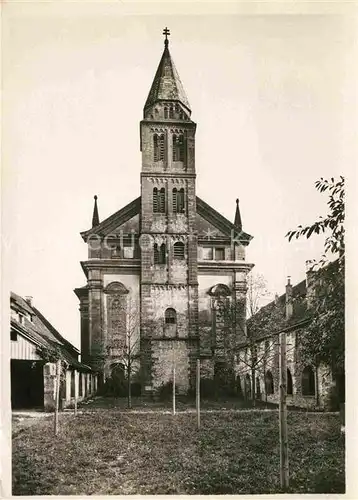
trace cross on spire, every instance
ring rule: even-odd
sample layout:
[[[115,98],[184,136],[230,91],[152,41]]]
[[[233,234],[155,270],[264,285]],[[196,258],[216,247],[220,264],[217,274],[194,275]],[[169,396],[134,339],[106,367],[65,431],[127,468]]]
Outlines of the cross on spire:
[[[170,31],[166,26],[163,30],[163,35],[165,35],[165,39],[164,42],[165,46],[167,46],[169,42],[168,39],[169,34],[170,36]]]

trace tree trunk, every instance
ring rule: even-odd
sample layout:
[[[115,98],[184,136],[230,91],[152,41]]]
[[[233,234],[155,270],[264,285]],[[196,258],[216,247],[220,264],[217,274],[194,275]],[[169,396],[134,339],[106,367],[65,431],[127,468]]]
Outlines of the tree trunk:
[[[128,369],[128,400],[127,398],[128,408],[131,409],[132,407],[132,403],[131,386],[131,363],[129,360]]]
[[[253,407],[255,407],[256,403],[256,387],[255,372],[255,368],[253,368],[251,369],[252,385],[252,395]]]

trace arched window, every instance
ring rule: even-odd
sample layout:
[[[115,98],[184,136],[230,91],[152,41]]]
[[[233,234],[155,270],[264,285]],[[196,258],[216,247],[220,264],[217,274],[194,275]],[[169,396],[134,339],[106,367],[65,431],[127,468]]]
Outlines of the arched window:
[[[269,395],[274,394],[274,387],[273,376],[271,372],[272,371],[267,371],[265,377],[265,384],[266,394]]]
[[[161,188],[158,194],[158,206],[159,210],[157,210],[161,213],[165,213],[165,187]]]
[[[159,146],[158,135],[156,134],[154,134],[153,139],[153,144],[154,156],[154,160],[155,162],[159,160]]]
[[[171,308],[167,308],[165,312],[165,323],[168,324],[176,324],[177,317],[175,309]]]
[[[237,374],[236,381],[236,391],[239,398],[242,398],[243,394],[241,384],[240,376],[238,375]]]
[[[185,257],[185,247],[183,242],[176,242],[174,245],[174,259],[179,260],[183,260]]]
[[[112,249],[112,258],[120,258],[121,256],[121,247],[120,245],[116,245],[115,248]]]
[[[153,140],[154,160],[155,162],[164,160],[164,134],[159,135],[155,134],[154,133]]]
[[[315,394],[315,378],[313,370],[311,366],[306,366],[303,371],[302,374],[302,395],[307,395],[314,396]]]
[[[173,110],[173,106],[171,105],[169,108],[169,117],[171,120],[174,116]]]
[[[173,162],[179,161],[183,162],[184,160],[184,139],[183,134],[179,134],[181,135],[173,135]]]
[[[165,204],[166,206],[165,199],[165,189],[164,187],[159,190],[157,187],[153,188],[153,213],[165,213]]]
[[[168,108],[166,107],[164,107],[164,118],[167,119],[168,117]]]
[[[155,213],[159,212],[159,207],[158,198],[159,200],[158,193],[158,188],[155,187],[153,190],[153,212]]]
[[[154,264],[165,264],[166,260],[166,246],[164,243],[159,246],[158,244],[154,244]]]
[[[177,188],[173,188],[172,194],[173,200],[173,213],[184,213],[185,211],[185,205],[184,188],[181,188],[178,192]]]
[[[293,389],[292,376],[290,371],[287,367],[287,393],[288,395],[292,395],[293,393]]]

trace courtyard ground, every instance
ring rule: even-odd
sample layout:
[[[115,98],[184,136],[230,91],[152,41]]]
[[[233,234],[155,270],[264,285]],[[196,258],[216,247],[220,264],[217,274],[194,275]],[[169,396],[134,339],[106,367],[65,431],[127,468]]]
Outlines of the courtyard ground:
[[[76,416],[68,412],[60,414],[60,434],[54,438],[52,417],[38,419],[37,424],[16,433],[13,439],[13,495],[130,494],[239,494],[280,493],[279,471],[278,411],[239,411],[227,409],[216,413],[203,412],[201,429],[197,431],[195,414],[183,412],[173,416],[160,409],[156,412],[131,413],[120,409],[116,406],[99,411],[93,409],[84,410]],[[340,431],[340,423],[338,414],[288,412],[290,460],[290,492],[303,493],[344,493],[344,438]]]

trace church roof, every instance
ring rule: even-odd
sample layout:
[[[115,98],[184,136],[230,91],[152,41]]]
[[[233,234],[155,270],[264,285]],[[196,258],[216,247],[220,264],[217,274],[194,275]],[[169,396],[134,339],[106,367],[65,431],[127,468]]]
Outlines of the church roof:
[[[190,113],[190,105],[178,73],[168,48],[168,43],[166,43],[159,65],[157,70],[148,96],[144,108],[145,109],[159,101],[178,101],[182,103]]]

